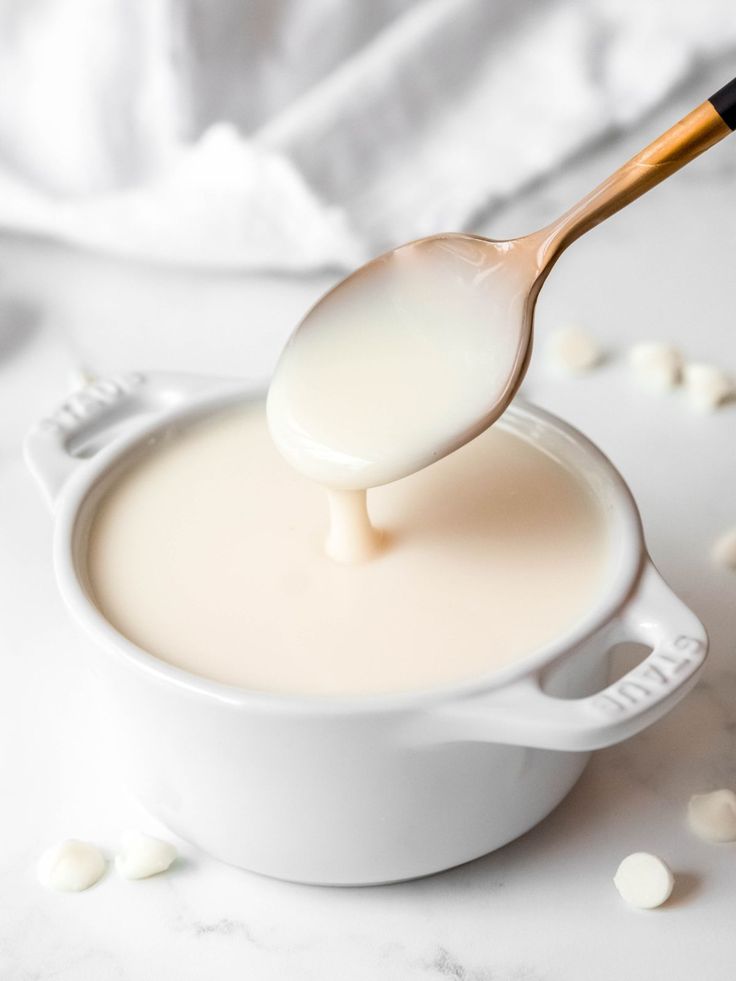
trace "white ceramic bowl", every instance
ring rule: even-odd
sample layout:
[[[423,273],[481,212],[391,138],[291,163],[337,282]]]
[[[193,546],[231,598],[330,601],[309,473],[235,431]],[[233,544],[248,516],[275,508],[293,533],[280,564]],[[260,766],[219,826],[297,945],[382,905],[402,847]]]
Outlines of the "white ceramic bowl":
[[[119,464],[161,429],[179,425],[255,394],[244,383],[177,375],[132,375],[96,381],[39,424],[26,441],[26,456],[55,513],[54,561],[60,590],[73,616],[98,644],[93,666],[120,742],[125,774],[139,800],[174,831],[225,862],[285,879],[328,884],[384,883],[429,874],[483,855],[522,834],[547,815],[575,784],[593,750],[628,738],[667,713],[694,684],[708,645],[703,626],[666,586],[646,554],[638,513],[625,483],[604,455],[578,432],[537,407],[513,405],[499,423],[540,444],[591,483],[611,522],[613,546],[608,580],[596,606],[566,635],[505,668],[475,680],[432,690],[360,697],[285,696],[238,689],[202,679],[156,659],[121,636],[95,609],[85,583],[85,534],[101,491],[113,481]],[[637,641],[651,648],[647,658],[608,687],[610,649],[621,641]]]

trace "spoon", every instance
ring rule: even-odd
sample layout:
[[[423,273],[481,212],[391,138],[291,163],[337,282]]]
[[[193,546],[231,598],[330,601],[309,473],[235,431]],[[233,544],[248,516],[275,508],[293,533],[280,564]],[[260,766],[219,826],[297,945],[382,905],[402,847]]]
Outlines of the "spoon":
[[[285,458],[304,475],[336,490],[363,490],[411,474],[460,447],[486,429],[502,414],[521,384],[531,353],[534,307],[540,289],[556,260],[573,241],[675,172],[736,129],[736,78],[668,130],[549,226],[532,234],[503,242],[468,234],[440,234],[403,245],[371,261],[339,283],[312,307],[282,352],[269,392],[267,407],[272,436]]]

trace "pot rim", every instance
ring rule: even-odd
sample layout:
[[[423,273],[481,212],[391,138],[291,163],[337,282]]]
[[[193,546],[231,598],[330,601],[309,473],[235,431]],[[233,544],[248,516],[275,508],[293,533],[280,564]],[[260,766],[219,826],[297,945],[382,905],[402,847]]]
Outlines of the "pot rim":
[[[91,491],[122,457],[155,432],[175,422],[193,422],[196,418],[260,396],[263,389],[246,382],[233,384],[224,380],[220,390],[195,396],[134,425],[88,459],[69,477],[59,496],[55,514],[53,557],[56,579],[63,599],[77,623],[108,653],[156,682],[173,686],[212,701],[261,712],[309,716],[375,714],[423,710],[449,702],[473,698],[533,676],[564,657],[610,622],[626,603],[635,588],[647,556],[640,516],[629,487],[608,457],[581,432],[552,413],[517,398],[503,416],[536,422],[573,442],[586,455],[595,470],[605,479],[621,528],[620,557],[596,604],[563,635],[501,668],[451,684],[385,693],[326,695],[269,692],[242,688],[208,679],[173,665],[139,647],[116,629],[97,608],[82,581],[75,558],[80,512]]]

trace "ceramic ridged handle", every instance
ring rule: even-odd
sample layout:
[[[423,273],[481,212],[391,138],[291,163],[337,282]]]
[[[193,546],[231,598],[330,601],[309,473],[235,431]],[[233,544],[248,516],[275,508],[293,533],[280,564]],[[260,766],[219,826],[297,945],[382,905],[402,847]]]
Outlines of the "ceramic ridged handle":
[[[642,195],[731,133],[736,125],[736,80],[734,80],[696,108],[621,167],[551,225],[530,237],[536,244],[541,282],[564,249],[583,234]]]
[[[136,422],[144,423],[149,419],[200,395],[210,393],[213,389],[226,391],[226,380],[184,374],[164,373],[132,373],[95,379],[71,396],[49,416],[42,420],[29,432],[24,443],[24,452],[27,464],[39,483],[50,507],[54,509],[59,492],[73,473],[94,457],[99,450],[129,431]]]
[[[619,679],[594,694],[579,698],[554,696],[545,691],[544,679],[554,662],[538,672],[482,693],[469,695],[465,701],[436,711],[432,720],[436,728],[429,738],[436,742],[470,741],[491,742],[574,752],[588,751],[608,746],[630,738],[666,714],[694,686],[707,654],[707,634],[698,619],[672,592],[649,561],[644,568],[637,587],[601,641],[608,649],[621,642],[637,642],[650,647],[649,656]]]

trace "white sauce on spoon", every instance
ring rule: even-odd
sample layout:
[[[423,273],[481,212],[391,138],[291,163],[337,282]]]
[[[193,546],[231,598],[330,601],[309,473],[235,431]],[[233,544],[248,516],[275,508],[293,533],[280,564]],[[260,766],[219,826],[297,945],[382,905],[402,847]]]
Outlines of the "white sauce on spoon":
[[[300,472],[327,487],[354,490],[379,486],[417,471],[457,448],[486,428],[499,415],[527,357],[529,344],[528,299],[537,271],[535,252],[511,242],[493,243],[466,236],[448,236],[415,242],[375,260],[318,302],[291,339],[281,357],[267,397],[270,434],[284,457]]]

